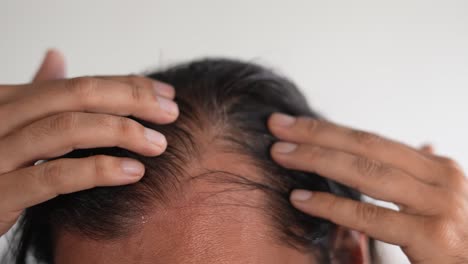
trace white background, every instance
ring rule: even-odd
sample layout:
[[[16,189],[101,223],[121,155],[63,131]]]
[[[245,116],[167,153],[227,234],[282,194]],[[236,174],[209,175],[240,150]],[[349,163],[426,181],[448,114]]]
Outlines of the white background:
[[[447,0],[429,1],[394,0],[390,1],[362,0],[319,1],[315,0],[296,1],[248,0],[224,1],[217,0],[203,1],[160,0],[136,1],[109,0],[103,1],[1,0],[0,5],[0,83],[21,83],[29,80],[47,48],[55,47],[64,51],[69,59],[69,76],[104,74],[127,74],[204,56],[226,56],[251,60],[271,66],[295,80],[307,95],[312,105],[332,120],[359,128],[374,131],[416,146],[426,142],[433,142],[440,153],[452,156],[468,169],[468,126],[467,121],[468,103],[468,1],[455,1]],[[405,263],[394,248],[387,251],[387,263]]]

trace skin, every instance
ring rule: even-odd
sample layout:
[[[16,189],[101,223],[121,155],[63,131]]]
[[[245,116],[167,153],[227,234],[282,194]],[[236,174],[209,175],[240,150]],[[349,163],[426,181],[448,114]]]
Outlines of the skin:
[[[468,185],[466,177],[458,164],[451,159],[432,154],[432,148],[427,146],[421,151],[371,133],[355,130],[320,120],[316,120],[304,117],[294,117],[278,113],[271,116],[268,123],[271,130],[281,141],[274,144],[271,150],[272,157],[280,164],[288,168],[314,172],[354,188],[372,197],[399,205],[399,212],[374,205],[341,198],[328,193],[312,192],[305,190],[295,190],[291,195],[291,203],[305,213],[327,219],[337,224],[366,234],[376,239],[400,246],[412,263],[425,264],[445,263],[449,264],[468,263],[468,224]]]
[[[32,83],[19,85],[0,85],[0,118],[2,122],[0,129],[0,216],[0,235],[5,234],[14,224],[24,209],[53,198],[60,194],[69,193],[99,186],[123,185],[138,181],[144,175],[144,166],[135,160],[100,155],[76,160],[68,159],[59,159],[34,166],[35,161],[57,157],[77,148],[89,148],[119,146],[147,156],[160,155],[165,149],[167,144],[164,136],[156,131],[149,130],[125,116],[132,115],[153,122],[163,124],[175,121],[178,115],[178,107],[172,100],[175,95],[174,89],[167,84],[138,76],[110,76],[64,79],[65,69],[63,56],[55,51],[49,51]]]

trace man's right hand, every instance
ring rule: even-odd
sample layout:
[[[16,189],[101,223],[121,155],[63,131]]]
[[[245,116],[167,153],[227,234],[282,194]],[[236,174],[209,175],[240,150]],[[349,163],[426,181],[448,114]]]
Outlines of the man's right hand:
[[[174,101],[175,91],[170,85],[139,76],[118,76],[84,77],[63,80],[64,64],[58,52],[49,52],[33,83],[20,85],[0,85],[0,235],[5,234],[14,224],[24,209],[51,199],[61,194],[69,193],[100,186],[109,186],[129,184],[140,180],[145,170],[143,164],[135,160],[101,155],[78,159],[59,159],[33,166],[36,161],[61,156],[75,149],[118,146],[146,156],[158,156],[165,150],[167,143],[165,137],[158,132],[147,128],[126,116],[132,116],[159,124],[167,124],[175,121],[179,113],[177,105]]]

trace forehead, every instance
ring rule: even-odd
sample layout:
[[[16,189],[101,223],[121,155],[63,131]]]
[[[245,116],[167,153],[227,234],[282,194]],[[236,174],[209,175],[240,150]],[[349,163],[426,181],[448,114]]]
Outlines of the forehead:
[[[141,220],[140,225],[131,236],[111,241],[99,241],[87,239],[77,234],[63,232],[58,234],[55,250],[55,259],[57,264],[94,263],[162,263],[192,263],[197,264],[214,263],[301,263],[299,262],[290,262],[291,256],[298,255],[294,250],[282,246],[273,239],[271,228],[261,210],[232,203],[236,199],[240,198],[239,193],[234,194],[227,192],[219,196],[203,197],[203,202],[191,204],[177,204],[163,210],[156,210],[149,215],[139,216]],[[251,192],[250,196],[260,195]],[[231,204],[226,204],[228,198]]]
[[[134,216],[141,221],[129,236],[113,240],[94,240],[86,238],[79,234],[58,230],[55,246],[55,264],[93,263],[158,263],[191,263],[195,264],[216,263],[282,263],[314,263],[309,257],[281,244],[273,236],[272,224],[264,205],[267,198],[262,191],[245,188],[215,180],[222,176],[215,173],[205,177],[197,177],[187,182],[183,192],[171,195],[170,203],[155,207],[150,213]],[[239,157],[218,155],[204,161],[203,167],[216,171],[221,170],[249,177],[258,177],[256,170],[244,162],[239,162]]]
[[[141,216],[141,225],[131,236],[111,241],[98,241],[86,239],[77,234],[63,233],[58,236],[56,251],[56,263],[156,263],[217,263],[222,260],[228,263],[259,263],[248,259],[257,257],[249,253],[250,249],[269,244],[265,239],[264,220],[246,210],[228,209],[229,206],[222,209],[215,207],[209,208],[201,206],[197,208],[170,209],[149,215]]]

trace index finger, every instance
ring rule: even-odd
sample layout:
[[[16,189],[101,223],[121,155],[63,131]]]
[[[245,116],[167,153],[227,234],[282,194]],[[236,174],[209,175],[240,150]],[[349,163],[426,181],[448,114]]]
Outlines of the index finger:
[[[169,98],[159,95],[160,83],[144,77],[134,76],[126,76],[127,82],[91,77],[82,77],[66,80],[58,80],[36,83],[32,85],[24,85],[21,90],[28,89],[14,101],[0,106],[0,118],[2,122],[0,129],[0,135],[6,134],[10,131],[39,119],[61,112],[76,111],[110,114],[125,116],[132,116],[156,123],[163,124],[174,122],[179,113],[177,104]],[[14,115],[10,113],[21,113],[21,115]]]

